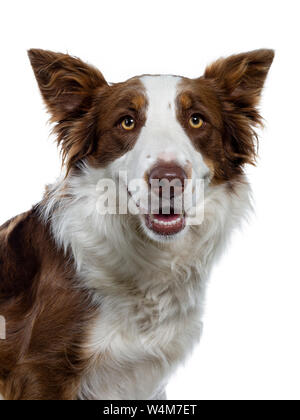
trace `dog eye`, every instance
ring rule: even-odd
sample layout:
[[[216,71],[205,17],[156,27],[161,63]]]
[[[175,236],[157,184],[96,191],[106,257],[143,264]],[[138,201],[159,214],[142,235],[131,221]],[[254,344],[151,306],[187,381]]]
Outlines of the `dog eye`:
[[[193,128],[200,128],[204,123],[203,119],[202,119],[200,114],[194,114],[190,117],[189,122],[190,126]]]
[[[129,116],[127,116],[122,119],[121,124],[122,128],[128,131],[133,129],[135,126],[135,122],[133,118]]]

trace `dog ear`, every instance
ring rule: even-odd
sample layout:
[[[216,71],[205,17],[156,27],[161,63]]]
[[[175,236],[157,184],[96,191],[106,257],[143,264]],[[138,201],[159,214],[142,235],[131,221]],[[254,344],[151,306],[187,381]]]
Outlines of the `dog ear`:
[[[225,59],[221,58],[209,66],[206,70],[203,77],[211,82],[217,93],[222,105],[224,125],[225,128],[223,137],[225,154],[231,162],[233,169],[239,167],[245,163],[255,163],[257,135],[253,127],[262,123],[262,119],[257,108],[265,80],[274,57],[274,51],[269,49],[261,49],[249,52],[231,56]]]
[[[66,54],[58,53],[37,49],[30,49],[28,53],[40,90],[47,107],[51,114],[51,121],[55,123],[53,130],[57,137],[57,143],[61,147],[62,155],[62,159],[66,166],[68,174],[72,167],[75,167],[87,157],[93,150],[94,145],[97,140],[96,123],[96,112],[93,106],[93,102],[99,89],[107,87],[108,85],[100,71],[91,66],[84,63],[79,59],[70,56]]]
[[[52,116],[52,121],[55,122],[63,120],[67,118],[79,116],[86,112],[89,108],[93,91],[97,88],[107,84],[101,72],[92,66],[86,64],[79,59],[66,54],[59,53],[38,49],[29,49],[28,55],[43,98]]]
[[[262,49],[231,56],[225,59],[221,58],[209,66],[206,70],[204,76],[205,78],[214,80],[217,85],[224,92],[232,98],[230,99],[237,102],[243,107],[256,106],[259,100],[262,89],[268,72],[274,57],[274,51],[269,49]]]

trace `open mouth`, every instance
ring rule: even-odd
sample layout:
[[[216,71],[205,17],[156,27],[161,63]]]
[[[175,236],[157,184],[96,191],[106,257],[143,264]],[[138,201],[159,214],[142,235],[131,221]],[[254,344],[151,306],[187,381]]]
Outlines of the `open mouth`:
[[[152,213],[142,213],[145,219],[145,223],[147,228],[157,234],[168,237],[175,235],[182,231],[186,225],[186,216],[185,211],[180,209],[180,211],[174,209],[174,197],[171,197],[168,208],[163,210],[162,204],[159,205],[159,210]],[[139,201],[135,201],[135,205],[140,209],[145,209],[148,205],[141,206]],[[132,198],[132,193],[128,190],[128,195]],[[161,202],[162,199],[160,195],[159,201]],[[157,203],[157,199],[153,202]],[[148,210],[150,211],[150,207]]]
[[[149,229],[156,233],[161,235],[168,236],[174,235],[178,233],[184,229],[185,225],[185,214],[175,214],[171,207],[169,214],[164,214],[160,208],[159,214],[145,214],[146,225]]]

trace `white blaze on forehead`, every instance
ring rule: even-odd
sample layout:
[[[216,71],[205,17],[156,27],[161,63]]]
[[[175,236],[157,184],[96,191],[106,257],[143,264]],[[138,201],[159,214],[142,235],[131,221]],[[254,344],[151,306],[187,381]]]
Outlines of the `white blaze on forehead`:
[[[156,117],[162,112],[168,111],[169,115],[175,117],[175,102],[177,94],[177,87],[178,83],[182,78],[178,76],[164,75],[158,76],[142,76],[140,80],[144,84],[149,101],[148,116],[148,120],[150,120],[154,117]]]
[[[193,171],[196,176],[201,178],[206,174],[208,169],[205,164],[200,153],[196,152],[194,146],[177,118],[177,98],[180,91],[179,84],[182,80],[181,76],[163,75],[156,76],[142,76],[140,79],[145,88],[148,104],[146,115],[146,123],[142,130],[136,145],[136,151],[144,164],[145,162],[142,156],[146,153],[149,158],[147,165],[155,163],[157,159],[168,160],[173,160],[184,167],[188,164],[192,164]]]
[[[159,158],[166,160],[176,159],[175,152],[174,142],[178,136],[184,134],[181,126],[176,117],[176,98],[178,93],[177,90],[178,83],[181,79],[179,76],[162,75],[160,76],[144,76],[140,78],[145,87],[148,103],[146,122],[142,135],[146,137],[151,136],[152,140],[152,147],[156,148],[159,154]]]

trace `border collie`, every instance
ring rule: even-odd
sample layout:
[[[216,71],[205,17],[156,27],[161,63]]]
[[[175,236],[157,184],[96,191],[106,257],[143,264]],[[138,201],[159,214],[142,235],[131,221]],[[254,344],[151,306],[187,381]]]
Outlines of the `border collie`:
[[[170,376],[192,351],[201,334],[201,319],[206,285],[212,265],[223,249],[233,229],[238,226],[251,207],[250,188],[244,172],[245,164],[255,164],[257,136],[255,127],[263,122],[257,107],[263,86],[274,56],[273,50],[263,49],[222,58],[207,67],[203,76],[195,79],[170,75],[142,75],[120,83],[108,83],[97,69],[69,55],[36,49],[31,49],[29,56],[41,93],[50,114],[58,144],[62,153],[62,174],[56,183],[47,187],[43,200],[29,211],[10,220],[0,227],[0,314],[6,325],[6,340],[0,340],[0,393],[4,399],[22,400],[135,399],[165,399],[165,388]],[[164,194],[163,181],[175,182],[168,195]],[[156,211],[149,207],[150,197],[156,197]],[[189,189],[190,207],[185,205],[184,192]],[[180,211],[175,208],[175,201],[184,203]],[[116,200],[116,211],[111,211],[113,196]],[[197,208],[202,216],[197,220]]]

